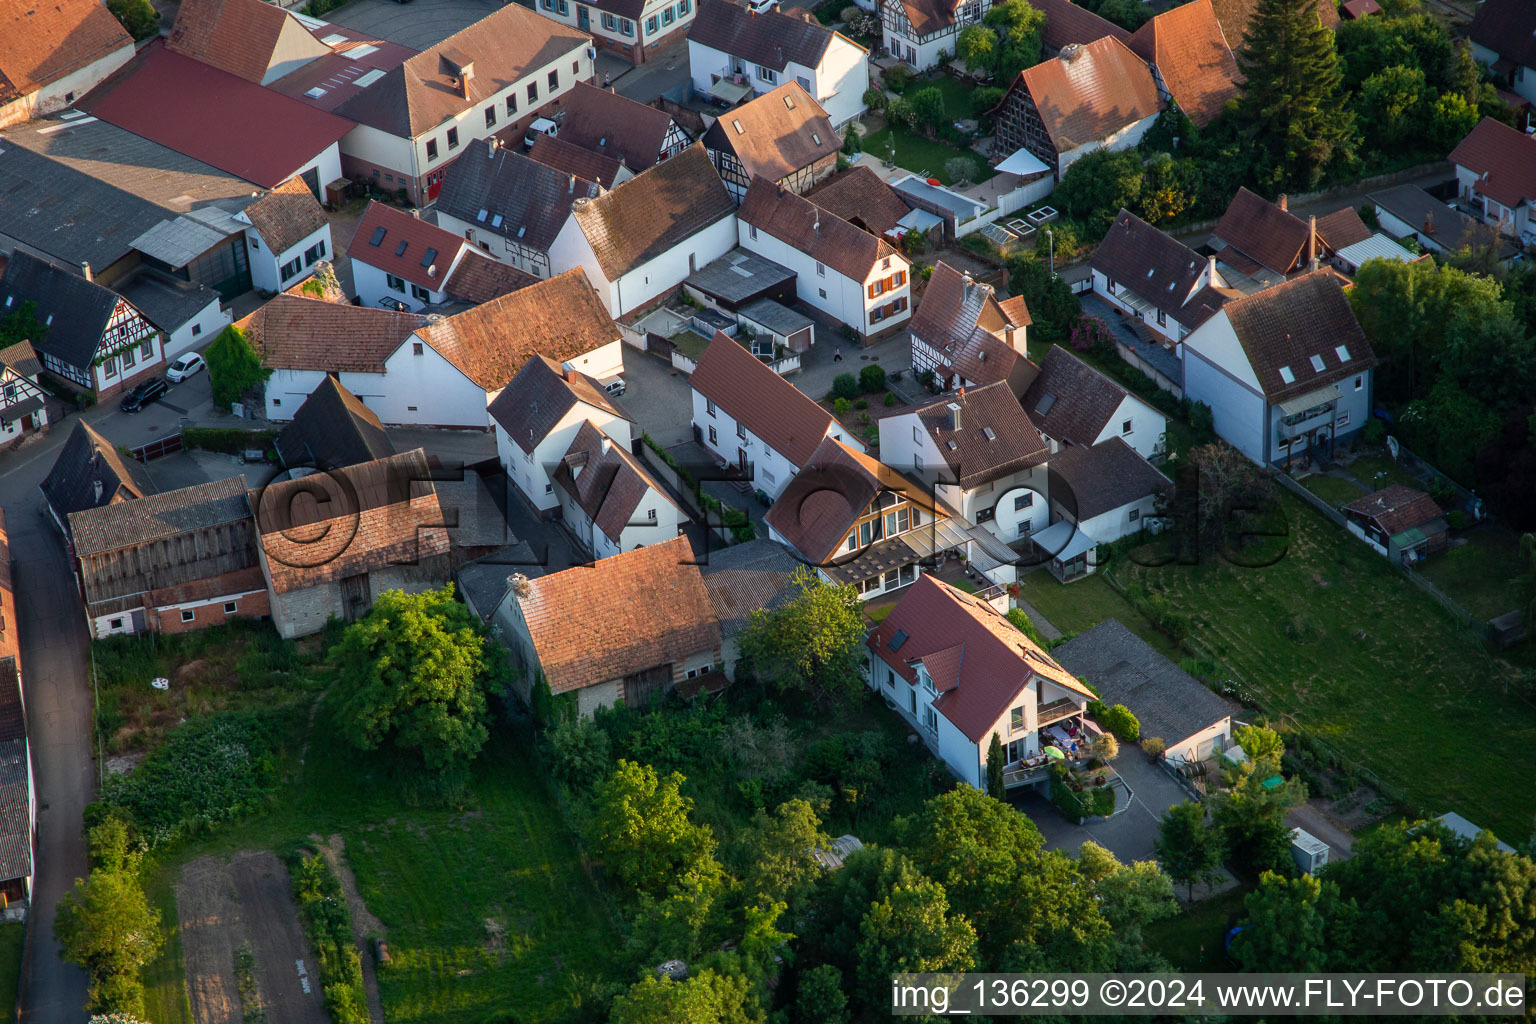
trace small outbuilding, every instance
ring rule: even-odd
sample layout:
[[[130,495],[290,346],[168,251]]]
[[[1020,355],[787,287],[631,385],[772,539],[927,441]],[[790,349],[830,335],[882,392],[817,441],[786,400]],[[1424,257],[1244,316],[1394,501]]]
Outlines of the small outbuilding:
[[[1294,828],[1292,832],[1291,849],[1292,857],[1298,869],[1305,874],[1315,876],[1328,864],[1330,851],[1328,844],[1300,828]]]
[[[1427,493],[1395,484],[1344,505],[1347,529],[1384,556],[1410,565],[1445,550],[1448,545],[1448,525],[1440,506]]]

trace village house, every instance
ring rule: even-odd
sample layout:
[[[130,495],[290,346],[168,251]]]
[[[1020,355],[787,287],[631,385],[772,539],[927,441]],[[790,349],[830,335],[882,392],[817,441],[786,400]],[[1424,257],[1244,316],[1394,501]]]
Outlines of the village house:
[[[1006,789],[1048,782],[1043,746],[1070,721],[1076,734],[1083,729],[1085,708],[1095,694],[985,602],[927,575],[901,596],[885,620],[870,634],[867,684],[887,701],[956,777],[973,788],[986,789],[986,755],[995,736],[1004,750]]]
[[[1107,37],[1085,44],[1070,44],[1056,56],[1021,72],[996,110],[996,144],[998,152],[1028,151],[1054,172],[1058,181],[1072,162],[1099,148],[1117,151],[1135,147],[1164,107],[1154,80],[1143,61],[1117,38]]]
[[[537,0],[534,9],[556,22],[589,33],[598,47],[621,55],[636,65],[643,63],[652,52],[673,42],[694,20],[694,0],[598,0],[590,4],[569,0]]]
[[[1050,655],[1075,677],[1095,687],[1101,701],[1108,705],[1123,704],[1138,717],[1141,736],[1161,739],[1166,746],[1161,758],[1171,766],[1194,765],[1230,749],[1233,714],[1241,713],[1240,707],[1213,692],[1209,687],[1179,667],[1113,617],[1053,648]]]
[[[533,355],[490,405],[489,410],[495,429],[498,459],[507,475],[529,504],[543,516],[551,517],[561,510],[561,497],[555,492],[555,473],[586,423],[627,450],[633,439],[631,420],[594,379],[542,355]]]
[[[1029,535],[1048,523],[1046,462],[1050,451],[1006,380],[964,389],[880,419],[879,424],[879,456],[886,465],[924,481],[939,500],[966,520],[989,530],[1006,543]]]
[[[567,142],[561,137],[540,132],[534,134],[533,144],[526,153],[529,158],[568,177],[575,177],[578,181],[595,183],[605,191],[634,177],[635,173],[617,158]]]
[[[1070,0],[1031,0],[1031,5],[1045,15],[1045,23],[1041,29],[1041,40],[1045,54],[1053,56],[1072,45],[1086,45],[1104,38],[1112,38],[1129,45],[1133,33]]]
[[[129,61],[134,55],[134,40],[105,6],[93,0],[65,0],[49,5],[10,4],[0,16],[0,127],[25,121],[68,107]]]
[[[1417,185],[1400,185],[1369,194],[1368,199],[1373,205],[1382,231],[1397,239],[1412,239],[1424,250],[1431,253],[1456,254],[1464,250],[1497,249],[1501,256],[1512,254],[1513,244],[1500,238],[1497,230],[1438,200]]]
[[[796,273],[790,269],[738,246],[690,276],[684,283],[684,292],[703,305],[734,316],[741,322],[744,309],[764,300],[787,306],[794,303],[796,295]],[[790,347],[795,351],[805,351],[811,346],[810,334]]]
[[[259,0],[185,0],[178,8],[176,19],[166,42],[167,49],[239,77],[256,85],[269,85],[309,63],[330,54],[330,47],[318,39],[293,11]]]
[[[1022,296],[999,302],[991,285],[981,283],[942,261],[937,262],[910,323],[913,372],[920,377],[931,372],[935,386],[941,391],[1006,382],[1014,396],[1023,394],[1036,372],[1027,358],[1027,327],[1031,321]]]
[[[910,320],[910,261],[886,241],[824,211],[806,199],[762,177],[755,178],[737,214],[740,246],[796,272],[798,299],[844,323],[867,342]]]
[[[537,278],[551,277],[550,249],[569,217],[575,200],[602,195],[603,188],[594,181],[562,172],[504,146],[494,136],[485,145],[465,154],[448,169],[435,209],[436,223],[449,232],[461,235],[489,254]]]
[[[744,346],[718,332],[688,380],[692,393],[692,425],[695,439],[704,445],[722,465],[735,467],[771,499],[776,499],[825,438],[832,437],[862,452],[865,448],[830,413],[751,354]]]
[[[754,180],[759,176],[792,192],[803,193],[836,170],[841,141],[825,111],[798,82],[788,82],[770,92],[726,112],[707,129],[700,140],[734,200],[741,203]]]
[[[1212,0],[1212,5],[1226,40],[1234,52],[1241,51],[1246,44],[1247,36],[1260,0]],[[1332,30],[1337,30],[1341,22],[1337,5],[1331,0],[1315,0],[1314,8],[1323,27]]]
[[[451,316],[409,314],[344,305],[288,294],[277,297],[238,324],[273,373],[264,384],[267,419],[288,420],[327,375],[333,375],[385,423],[490,429],[488,405],[534,353],[545,352],[582,372],[605,378],[623,370],[618,332],[580,271],[572,271],[509,293]]]
[[[22,341],[0,350],[0,444],[6,444],[26,434],[47,429],[48,423],[46,403],[46,394],[38,384],[38,378],[43,365],[29,342]]]
[[[920,72],[936,67],[943,55],[953,56],[959,32],[970,25],[980,23],[992,6],[991,0],[972,0],[960,3],[946,3],[939,0],[882,0],[879,6],[882,26],[882,43],[884,50]]]
[[[249,493],[258,530],[260,567],[269,593],[271,618],[281,637],[292,638],[319,632],[331,616],[349,623],[368,613],[375,596],[389,589],[415,593],[442,585],[450,576],[448,531],[428,460],[421,448],[369,462],[277,482]]]
[[[1146,460],[1157,461],[1166,453],[1167,417],[1063,346],[1056,345],[1041,360],[1039,372],[1022,399],[1022,407],[1047,440],[1053,454],[1069,446],[1092,447],[1112,437],[1120,438]]]
[[[115,283],[114,289],[161,333],[163,358],[168,362],[212,339],[233,320],[232,310],[225,306],[219,293],[203,284],[183,280],[146,264]]]
[[[0,896],[6,906],[26,906],[31,897],[35,869],[37,804],[27,729],[25,700],[20,661],[20,647],[12,572],[13,559],[4,514],[0,509]]]
[[[720,628],[687,538],[676,538],[533,579],[518,574],[493,617],[520,673],[513,685],[523,702],[532,704],[534,686],[542,684],[556,700],[585,718],[601,707],[625,706],[639,709],[677,689],[718,689],[727,681]]]
[[[1477,9],[1467,33],[1474,59],[1485,66],[1515,94],[1531,104],[1536,104],[1536,8],[1524,0],[1485,0]]]
[[[1159,499],[1171,491],[1171,481],[1119,437],[1111,437],[1090,446],[1069,446],[1050,456],[1048,480],[1050,526],[1030,536],[1034,554],[1058,580],[1065,582],[1095,572],[1099,561],[1098,548],[1140,532],[1149,520],[1157,516]]]
[[[728,676],[734,680],[734,671],[740,656],[739,635],[749,622],[753,611],[774,611],[792,595],[791,578],[796,569],[804,564],[783,545],[763,537],[721,548],[712,547],[698,561],[707,591],[722,633],[722,657]]]
[[[736,245],[735,205],[701,145],[697,144],[599,196],[579,199],[549,249],[550,264],[555,273],[582,268],[613,319],[644,307],[675,290],[686,278]]]
[[[122,455],[112,443],[83,421],[77,421],[49,473],[40,485],[48,513],[64,537],[66,546],[73,556],[71,517],[74,513],[116,503],[137,500],[155,491],[142,464]]]
[[[0,316],[8,315],[33,302],[35,318],[47,331],[32,345],[44,368],[82,391],[94,391],[101,401],[158,373],[163,369],[162,336],[126,299],[93,281],[88,266],[67,270],[20,249],[12,253],[0,281]]]
[[[912,208],[899,193],[867,166],[861,164],[827,177],[803,194],[819,207],[869,232],[896,244],[911,230],[918,230]]]
[[[288,424],[276,437],[274,444],[280,463],[285,470],[307,467],[328,470],[376,460],[396,454],[396,450],[375,413],[341,385],[335,377],[329,375],[304,401]]]
[[[92,638],[149,632],[172,633],[213,626],[235,618],[260,618],[270,614],[266,584],[257,560],[255,523],[242,477],[234,477],[74,512],[70,521],[87,625]]]
[[[837,129],[865,113],[863,94],[869,89],[868,50],[816,20],[770,9],[761,12],[721,0],[701,0],[698,15],[688,34],[689,66],[693,93],[732,104],[752,93],[760,96],[791,82],[797,83],[821,107]]]
[[[1288,211],[1288,197],[1282,194],[1273,204],[1245,188],[1240,187],[1217,225],[1210,241],[1220,274],[1230,288],[1247,293],[1277,284],[1291,277],[1313,271],[1342,248],[1369,239],[1372,233],[1351,206],[1321,217],[1300,218]]]
[[[1536,138],[1486,116],[1451,152],[1448,159],[1455,165],[1459,196],[1501,233],[1527,244],[1536,244],[1536,220],[1531,217],[1536,204]]]
[[[377,188],[403,188],[411,202],[422,206],[439,197],[445,168],[464,152],[474,152],[476,143],[493,134],[518,139],[535,117],[542,116],[578,83],[592,80],[594,52],[589,34],[560,24],[517,4],[509,4],[388,71],[336,107],[336,112],[357,124],[341,143],[342,171],[349,178],[371,180]]]
[[[1215,257],[1205,258],[1176,239],[1122,208],[1090,260],[1092,288],[1105,302],[1143,324],[1170,351],[1194,329],[1204,323],[1225,302],[1242,294],[1229,287],[1218,269]]]
[[[1127,45],[1151,67],[1160,94],[1165,101],[1171,100],[1198,127],[1205,127],[1222,113],[1227,104],[1236,98],[1238,72],[1233,54],[1214,11],[1212,0],[1193,0],[1154,16],[1135,32]]]
[[[1261,466],[1307,456],[1314,450],[1331,452],[1335,443],[1359,433],[1370,415],[1376,359],[1335,274],[1323,269],[1230,302],[1186,339],[1182,348],[1185,396],[1211,407],[1216,433]]]
[[[600,559],[669,540],[679,535],[690,516],[625,446],[593,425],[588,419],[578,425],[573,440],[551,474],[565,525],[592,557]]]
[[[660,109],[619,95],[612,90],[579,83],[564,100],[565,114],[558,137],[544,136],[558,144],[566,144],[618,163],[630,174],[638,174],[683,151],[693,141],[670,115]],[[540,148],[543,142],[536,141],[535,148]]]
[[[329,221],[308,185],[294,177],[282,183],[235,214],[234,219],[245,226],[245,241],[249,256],[250,281],[255,288],[269,292],[282,292],[314,273],[318,263],[333,258],[334,252]]]
[[[417,211],[406,212],[374,201],[367,206],[348,247],[356,293],[362,305],[395,309],[406,312],[420,312],[447,300],[447,281],[471,244],[463,237],[422,220]]]
[[[1409,567],[1447,549],[1449,541],[1448,526],[1444,511],[1429,494],[1398,484],[1355,499],[1343,506],[1348,531],[1367,543],[1375,552]]]

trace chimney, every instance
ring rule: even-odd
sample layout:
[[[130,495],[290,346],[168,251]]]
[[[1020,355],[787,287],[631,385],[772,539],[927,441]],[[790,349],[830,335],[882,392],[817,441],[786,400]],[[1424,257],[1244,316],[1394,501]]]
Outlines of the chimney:
[[[1308,270],[1317,270],[1319,265],[1318,238],[1316,228],[1316,217],[1309,217],[1309,233],[1307,245]]]
[[[81,274],[86,281],[93,281],[93,271],[89,261],[81,261],[80,266]]]
[[[1425,215],[1424,230],[1425,234],[1433,235],[1435,232],[1434,215],[1432,210],[1428,210]]]
[[[1214,285],[1217,277],[1216,265],[1217,261],[1215,254],[1208,257],[1208,269],[1209,279],[1208,284]]]
[[[408,211],[412,217],[416,219],[420,219],[420,211],[418,207],[413,207]]]
[[[1288,196],[1283,193],[1277,197],[1276,204],[1281,211],[1288,211]]]
[[[960,404],[951,401],[947,407],[950,415],[951,429],[957,432],[961,430],[962,424],[962,408]]]
[[[499,141],[495,135],[487,137],[487,144],[488,148],[487,153],[488,157],[494,158],[498,149]]]
[[[103,497],[104,489],[103,482],[98,478],[93,481],[94,496],[94,500],[99,503]]]
[[[576,175],[570,174],[568,182],[568,194],[573,194],[576,180]]]
[[[973,289],[975,283],[970,273],[963,274],[963,288],[965,297],[969,297]]]
[[[457,68],[458,85],[461,96],[466,100],[470,99],[469,84],[474,78],[473,61],[467,61]]]

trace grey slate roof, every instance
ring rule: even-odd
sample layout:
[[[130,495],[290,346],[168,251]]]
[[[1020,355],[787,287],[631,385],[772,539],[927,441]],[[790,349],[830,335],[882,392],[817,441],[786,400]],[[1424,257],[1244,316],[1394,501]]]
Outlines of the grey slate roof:
[[[156,491],[143,466],[118,452],[114,445],[83,421],[78,421],[49,473],[40,486],[52,509],[66,523],[71,513],[111,503],[116,497],[139,499]],[[96,497],[94,483],[102,482],[102,496]]]
[[[729,305],[738,304],[796,280],[797,275],[794,271],[743,248],[736,248],[701,268],[687,279],[685,283]]]
[[[11,310],[28,301],[36,303],[36,319],[48,327],[43,337],[32,340],[36,349],[53,355],[70,365],[87,368],[92,362],[119,298],[115,293],[82,277],[77,273],[18,249],[12,255],[0,280],[0,310]]]
[[[526,540],[519,540],[498,550],[460,566],[455,575],[458,586],[465,599],[482,618],[487,620],[492,616],[510,588],[510,576],[519,573],[528,578],[535,578],[543,574],[543,559]]]
[[[183,281],[149,267],[142,267],[125,283],[119,284],[118,292],[149,321],[164,332],[172,332],[180,328],[195,317],[212,302],[219,301],[219,295],[204,285]]]
[[[578,372],[564,373],[559,363],[541,355],[532,358],[523,366],[488,407],[489,413],[509,436],[524,452],[531,453],[537,445],[575,404],[580,402],[621,416],[625,415],[592,379]]]
[[[159,222],[133,240],[132,248],[174,267],[183,267],[201,254],[218,245],[233,232],[220,230],[204,220],[190,215],[184,215]],[[243,227],[237,222],[232,222],[235,228]]]
[[[33,873],[32,823],[29,790],[30,765],[25,740],[0,741],[0,881],[27,877]]]
[[[333,469],[376,460],[396,453],[377,416],[331,376],[327,375],[324,380],[305,400],[295,414],[291,423],[281,431],[275,443],[280,457],[286,467],[312,465],[324,469]]]
[[[780,335],[787,336],[809,327],[814,327],[814,321],[800,313],[771,299],[763,298],[749,304],[739,310],[740,315]]]
[[[600,186],[566,174],[503,147],[492,156],[485,145],[473,146],[448,168],[437,204],[439,210],[474,226],[476,231],[490,232],[537,251],[546,251],[571,213],[573,200],[600,195]]]
[[[1216,694],[1157,651],[1117,620],[1110,618],[1052,650],[1051,654],[1066,670],[1097,687],[1104,704],[1124,704],[1138,717],[1142,737],[1160,737],[1167,743],[1169,754],[1180,754],[1177,744],[1221,719],[1241,712],[1239,707]]]
[[[243,478],[238,476],[145,496],[139,499],[73,512],[69,517],[77,554],[87,555],[145,543],[187,532],[248,518],[252,515]]]
[[[744,628],[753,609],[773,610],[784,601],[791,574],[802,562],[783,545],[761,538],[717,550],[712,548],[700,561],[700,571],[725,637],[733,636]]]
[[[1112,437],[1091,447],[1075,445],[1063,449],[1051,457],[1048,463],[1052,500],[1070,495],[1076,502],[1075,514],[1079,523],[1156,493],[1171,489],[1171,481],[1119,437]]]

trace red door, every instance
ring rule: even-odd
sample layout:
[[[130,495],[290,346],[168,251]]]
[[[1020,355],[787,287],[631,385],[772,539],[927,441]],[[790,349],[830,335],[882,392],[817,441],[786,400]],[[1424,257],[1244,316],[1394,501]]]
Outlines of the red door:
[[[436,200],[440,192],[442,185],[442,174],[440,170],[428,176],[427,183],[427,198],[429,202]]]

